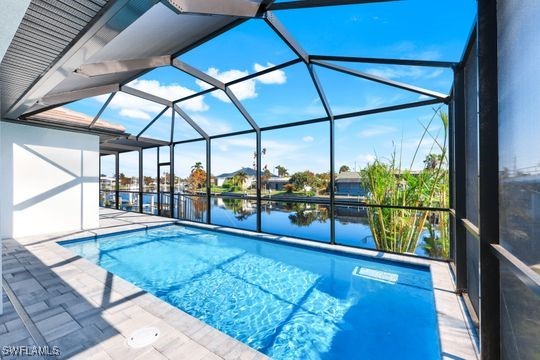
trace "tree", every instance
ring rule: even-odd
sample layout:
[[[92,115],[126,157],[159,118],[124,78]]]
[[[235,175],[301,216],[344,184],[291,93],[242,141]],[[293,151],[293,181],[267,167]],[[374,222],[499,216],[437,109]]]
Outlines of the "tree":
[[[267,185],[267,184],[272,175],[272,174],[268,169],[266,166],[265,167],[261,175],[261,180],[265,187],[266,189]]]
[[[288,193],[292,193],[294,189],[294,185],[293,185],[289,183],[283,186],[283,189]]]
[[[342,165],[339,169],[339,173],[348,172],[350,171],[350,167],[346,165]]]
[[[443,160],[443,154],[439,154],[431,153],[426,156],[426,157],[424,161],[425,167],[425,169],[432,170],[433,170],[437,169],[439,165]]]
[[[288,170],[283,166],[279,165],[274,168],[277,170],[279,178],[280,177],[284,177],[288,175],[289,175]]]
[[[330,173],[326,172],[328,173],[322,173],[316,174],[316,187],[320,194],[324,193],[328,190],[330,182]]]
[[[188,185],[192,190],[196,190],[201,188],[205,186],[207,174],[206,173],[202,168],[198,168],[194,169],[192,167],[192,171],[190,175],[187,180],[188,181]]]
[[[119,177],[120,186],[124,186],[122,187],[128,186],[131,182],[130,178],[126,177],[125,174],[121,173],[120,172]]]
[[[256,150],[253,154],[253,169],[256,169],[257,165],[257,154]],[[262,148],[261,155],[261,159],[262,157],[262,156],[266,154],[266,148]]]
[[[234,175],[233,178],[233,183],[241,188],[243,188],[248,176],[245,172],[241,171],[240,171]]]
[[[150,176],[144,176],[144,183],[146,186],[150,186],[153,183],[154,179]]]
[[[191,167],[191,171],[192,173],[197,170],[203,170],[204,168],[201,162],[197,162],[192,166]]]
[[[292,175],[289,181],[293,186],[295,191],[304,191],[306,186],[313,187],[311,188],[316,188],[317,182],[316,176],[313,172],[309,171],[304,171],[302,172],[298,172]]]

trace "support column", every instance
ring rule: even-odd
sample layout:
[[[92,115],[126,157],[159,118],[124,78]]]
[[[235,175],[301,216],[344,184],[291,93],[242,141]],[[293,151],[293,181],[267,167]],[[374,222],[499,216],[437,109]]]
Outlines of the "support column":
[[[142,213],[143,211],[143,195],[144,185],[143,164],[143,152],[142,148],[139,148],[139,165],[138,169],[139,177],[139,212]]]
[[[451,126],[449,130],[451,139],[450,144],[450,149],[451,169],[453,169],[453,173],[451,177],[451,202],[450,206],[455,210],[455,217],[452,242],[455,250],[456,284],[457,291],[464,291],[467,287],[467,253],[466,248],[467,231],[462,221],[467,217],[466,210],[466,153],[465,149],[466,139],[466,128],[464,99],[464,69],[461,67],[454,70],[454,93],[452,107],[452,116],[450,119]]]
[[[207,177],[206,182],[207,188],[206,192],[207,196],[207,224],[211,224],[211,139],[207,137],[206,142],[206,161]]]
[[[335,141],[335,135],[334,131],[335,129],[334,122],[334,118],[330,117],[329,123],[330,149],[330,204],[329,208],[330,214],[330,244],[336,244],[335,233]]]
[[[174,145],[172,142],[170,145],[170,190],[169,188],[170,196],[170,217],[174,219],[174,208],[175,204],[174,183],[175,178],[174,175]]]
[[[478,0],[478,29],[477,33],[479,88],[478,98],[479,102],[479,202],[480,214],[479,219],[480,233],[480,343],[481,359],[500,359],[500,292],[499,285],[500,277],[498,261],[491,248],[491,244],[499,244],[498,157],[498,96],[497,35],[497,10],[496,1],[490,0]]]
[[[261,213],[262,209],[261,198],[261,190],[262,186],[261,182],[262,176],[262,144],[261,131],[260,129],[256,131],[256,152],[257,156],[256,163],[256,182],[257,182],[256,186],[257,208],[257,229],[256,227],[257,232],[261,232]]]
[[[160,147],[156,147],[157,152],[156,150],[157,171],[156,185],[157,197],[157,215],[161,217],[161,199],[160,192],[161,188],[160,179],[160,170],[161,172],[160,163]]]
[[[115,154],[115,200],[116,206],[115,204],[116,209],[119,209],[119,185],[120,187],[119,180],[119,154],[117,151]]]

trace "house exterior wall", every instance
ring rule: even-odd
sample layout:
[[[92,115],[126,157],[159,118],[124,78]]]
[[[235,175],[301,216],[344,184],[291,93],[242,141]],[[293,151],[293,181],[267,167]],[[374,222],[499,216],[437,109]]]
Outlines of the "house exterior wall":
[[[30,2],[30,0],[2,0],[2,10],[0,13],[0,33],[3,36],[0,36],[0,61],[2,60],[23,17]],[[2,286],[0,286],[0,316],[3,312],[3,305]],[[2,277],[2,247],[0,244],[0,280]],[[0,158],[0,172],[3,171],[1,156]],[[2,210],[0,207],[0,219],[3,217]],[[1,128],[0,130],[0,150],[1,148]],[[3,189],[1,179],[0,180],[0,189]],[[0,114],[3,112],[0,106]]]
[[[1,223],[1,238],[19,237],[66,231],[72,231],[96,227],[99,225],[99,140],[97,136],[0,121],[2,171],[0,175],[2,187],[2,195],[0,199]]]
[[[357,183],[345,182],[343,183],[336,183],[336,195],[346,195],[361,196],[365,195],[365,193],[360,183]]]
[[[269,180],[267,184],[267,189],[270,190],[270,189],[273,190],[279,191],[283,190],[285,185],[288,184],[288,181],[277,181]]]

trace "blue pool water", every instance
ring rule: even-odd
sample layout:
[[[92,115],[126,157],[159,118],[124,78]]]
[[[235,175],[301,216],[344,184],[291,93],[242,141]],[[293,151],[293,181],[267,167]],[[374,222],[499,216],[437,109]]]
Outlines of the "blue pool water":
[[[428,268],[389,262],[369,258],[348,256],[189,227],[171,225],[162,227],[87,240],[68,241],[61,244],[82,256],[220,330],[275,359],[440,359],[440,351],[431,275]]]

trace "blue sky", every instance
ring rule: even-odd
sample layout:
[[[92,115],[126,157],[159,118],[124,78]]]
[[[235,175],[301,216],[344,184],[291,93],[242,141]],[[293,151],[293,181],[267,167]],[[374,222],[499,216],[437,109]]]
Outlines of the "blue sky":
[[[476,2],[472,0],[407,1],[275,12],[279,19],[309,54],[313,54],[434,60],[459,61],[474,19]],[[402,150],[403,167],[410,167],[413,153],[423,132],[421,123],[426,124],[433,114],[433,106],[336,121],[336,167],[343,164],[360,169],[375,158],[389,158],[395,149]],[[253,19],[185,54],[180,59],[223,81],[228,81],[295,58],[292,52],[262,20]],[[324,111],[304,64],[300,63],[285,69],[230,87],[261,127],[324,116]],[[262,162],[271,170],[282,164],[292,172],[310,169],[316,172],[329,172],[328,122],[262,133],[263,145],[267,150]],[[424,96],[353,77],[316,66],[316,70],[334,113],[338,114],[421,100]],[[216,91],[179,104],[204,130],[213,135],[249,129],[249,125],[221,91]],[[345,63],[336,64],[444,93],[450,92],[452,71],[434,68]],[[207,85],[175,69],[167,67],[153,70],[129,85],[172,100],[206,89]],[[102,116],[104,120],[121,124],[132,134],[137,134],[164,107],[122,94],[116,96]],[[212,173],[216,175],[252,165],[255,135],[243,135],[213,141]],[[188,174],[191,162],[204,160],[204,146],[193,144],[177,148],[177,174],[183,177]],[[94,116],[106,99],[106,95],[71,103],[68,108]],[[172,112],[168,112],[143,135],[168,140]],[[177,115],[175,125],[175,141],[200,137]],[[136,157],[125,156],[120,165],[123,173],[137,175]],[[420,168],[424,156],[432,149],[433,142],[428,136],[420,146],[420,154],[412,167]],[[433,121],[430,132],[442,138],[441,122]],[[112,175],[115,171],[111,161],[104,160],[103,172]]]

